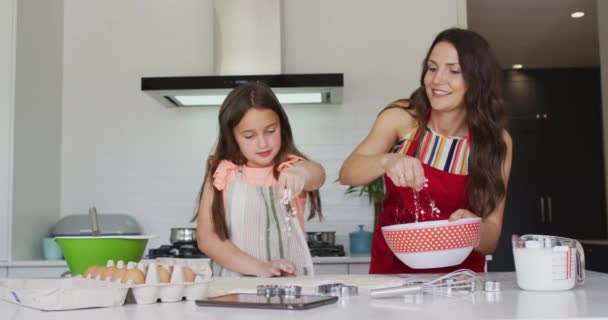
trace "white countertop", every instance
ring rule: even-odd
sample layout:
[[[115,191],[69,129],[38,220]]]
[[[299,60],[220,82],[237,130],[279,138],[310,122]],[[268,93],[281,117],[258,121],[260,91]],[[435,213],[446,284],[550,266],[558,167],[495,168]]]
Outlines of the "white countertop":
[[[65,260],[20,260],[16,261],[0,261],[0,267],[67,267],[67,264]]]
[[[0,267],[67,267],[67,264],[65,260],[21,260],[17,261],[0,261]],[[370,263],[370,256],[345,256],[343,257],[313,257],[312,259],[314,264],[329,264],[352,263]]]
[[[370,263],[371,257],[369,256],[344,256],[342,257],[312,257],[312,260],[314,264],[324,264],[345,263]]]
[[[53,312],[44,312],[19,306],[5,301],[0,301],[0,313],[4,319],[44,319],[87,320],[108,319],[116,320],[127,319],[176,319],[180,320],[195,319],[229,319],[233,320],[246,319],[304,319],[308,320],[317,318],[358,320],[359,319],[451,319],[506,319],[594,319],[601,318],[608,319],[608,274],[588,272],[586,284],[569,291],[549,292],[539,292],[523,291],[517,288],[514,273],[490,273],[483,275],[488,279],[500,281],[503,291],[498,293],[479,292],[467,297],[441,297],[428,294],[420,294],[388,299],[372,299],[363,291],[360,295],[342,299],[336,303],[305,311],[269,310],[233,308],[201,307],[190,301],[174,303],[160,303],[149,305],[128,304],[120,307]]]

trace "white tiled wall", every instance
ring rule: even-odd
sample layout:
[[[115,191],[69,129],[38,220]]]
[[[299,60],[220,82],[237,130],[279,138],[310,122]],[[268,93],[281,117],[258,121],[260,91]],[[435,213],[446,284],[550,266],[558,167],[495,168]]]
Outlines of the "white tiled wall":
[[[149,245],[154,246],[168,243],[170,227],[188,226],[203,173],[203,160],[212,148],[217,132],[217,108],[167,109],[139,90],[140,77],[209,74],[213,73],[211,1],[205,0],[182,0],[178,2],[121,0],[97,1],[65,0],[64,62],[62,136],[62,215],[86,212],[90,205],[96,205],[100,212],[126,212],[135,216],[148,232],[161,236]],[[343,72],[345,77],[344,97],[342,105],[320,106],[285,106],[292,124],[296,142],[304,153],[323,164],[327,172],[327,180],[321,191],[325,219],[323,223],[309,222],[306,229],[337,230],[337,242],[347,243],[348,232],[355,231],[359,223],[371,229],[372,209],[367,200],[344,196],[345,187],[334,183],[341,163],[368,131],[378,112],[390,101],[407,95],[418,83],[421,61],[434,36],[442,29],[456,25],[460,0],[410,1],[394,0],[378,2],[343,0],[285,0],[283,6],[283,72],[288,73]]]

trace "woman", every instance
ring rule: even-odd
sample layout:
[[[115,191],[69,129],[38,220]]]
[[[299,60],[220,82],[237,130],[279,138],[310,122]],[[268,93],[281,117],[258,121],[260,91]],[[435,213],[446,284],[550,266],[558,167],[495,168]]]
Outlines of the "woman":
[[[441,32],[434,40],[424,60],[420,88],[413,93],[410,100],[399,100],[381,112],[368,135],[344,162],[340,172],[340,183],[359,187],[385,174],[386,191],[383,209],[374,233],[370,273],[385,273],[446,272],[461,268],[468,268],[478,272],[484,272],[485,256],[496,248],[501,231],[506,191],[511,164],[512,144],[510,136],[504,127],[505,117],[501,93],[501,68],[487,41],[472,31],[452,28]],[[386,244],[381,232],[382,226],[418,221],[447,219],[456,220],[468,217],[482,217],[480,241],[461,265],[444,268],[418,270],[409,268],[394,255]]]

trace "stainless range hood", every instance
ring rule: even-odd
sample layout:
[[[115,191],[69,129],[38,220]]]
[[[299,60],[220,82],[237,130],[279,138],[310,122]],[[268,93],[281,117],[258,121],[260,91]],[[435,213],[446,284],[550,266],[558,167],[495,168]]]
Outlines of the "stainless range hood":
[[[241,84],[252,81],[262,81],[270,85],[282,104],[305,104],[342,103],[343,73],[287,74],[282,74],[281,21],[281,0],[213,0],[213,7],[215,20],[214,27],[215,69],[216,75],[202,76],[144,77],[141,81],[141,89],[166,106],[171,107],[198,106],[216,106],[221,104],[230,90]]]

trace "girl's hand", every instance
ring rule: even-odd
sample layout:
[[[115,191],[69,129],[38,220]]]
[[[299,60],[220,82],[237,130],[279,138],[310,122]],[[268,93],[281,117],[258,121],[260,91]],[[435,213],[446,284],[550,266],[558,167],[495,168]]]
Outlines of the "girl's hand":
[[[286,276],[284,275],[293,276],[297,276],[296,272],[297,268],[293,263],[287,260],[271,260],[273,261],[265,262],[261,263],[259,270],[256,274],[256,276],[261,277],[269,277]]]
[[[401,154],[390,153],[384,156],[381,161],[381,165],[385,172],[395,185],[402,187],[410,187],[418,191],[422,189],[427,180],[424,175],[424,171],[421,163],[419,159]]]
[[[279,176],[277,185],[279,192],[279,197],[284,198],[286,193],[290,194],[288,201],[299,195],[304,189],[306,183],[309,178],[308,172],[302,167],[295,165],[290,168],[286,170],[281,172]]]
[[[457,210],[451,214],[448,220],[450,221],[454,221],[466,218],[475,218],[479,217],[477,216],[468,210],[464,209],[459,209]]]

